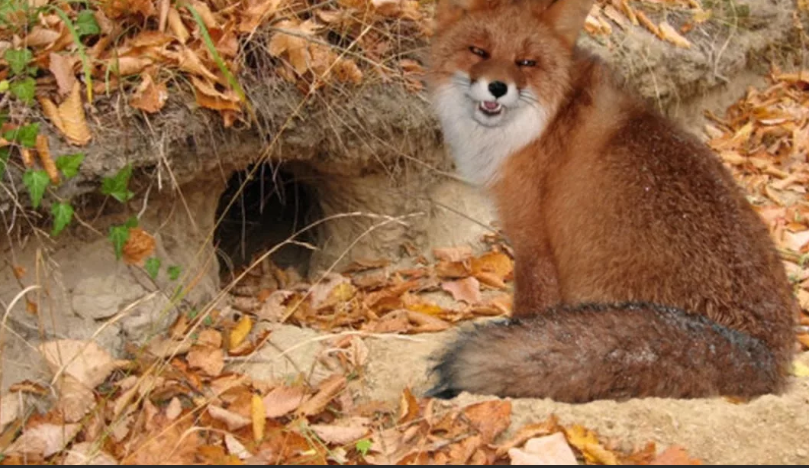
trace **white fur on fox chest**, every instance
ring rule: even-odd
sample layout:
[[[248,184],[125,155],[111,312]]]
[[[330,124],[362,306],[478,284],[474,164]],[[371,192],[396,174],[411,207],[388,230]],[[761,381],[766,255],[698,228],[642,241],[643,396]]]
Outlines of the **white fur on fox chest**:
[[[505,112],[513,113],[497,127],[487,127],[474,120],[473,115],[477,104],[467,96],[467,90],[455,83],[450,83],[436,88],[433,94],[432,103],[441,123],[445,141],[449,148],[460,174],[472,183],[483,186],[489,185],[497,179],[502,165],[508,157],[540,137],[547,123],[547,113],[537,104],[520,103],[519,107],[509,108]]]

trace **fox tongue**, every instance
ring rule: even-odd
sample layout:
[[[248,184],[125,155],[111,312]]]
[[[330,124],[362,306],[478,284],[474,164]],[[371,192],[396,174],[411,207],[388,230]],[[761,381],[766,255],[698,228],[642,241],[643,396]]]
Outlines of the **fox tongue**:
[[[486,110],[496,110],[499,106],[499,104],[495,101],[484,101],[483,100],[482,105]]]

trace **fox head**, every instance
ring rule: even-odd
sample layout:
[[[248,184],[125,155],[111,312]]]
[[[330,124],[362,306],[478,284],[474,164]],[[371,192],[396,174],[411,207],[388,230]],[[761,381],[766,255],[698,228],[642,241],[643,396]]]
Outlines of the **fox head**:
[[[437,32],[432,41],[429,77],[431,100],[442,125],[444,135],[461,173],[473,182],[486,185],[496,178],[500,164],[510,155],[538,138],[563,99],[569,84],[573,48],[594,0],[440,0],[436,12]]]

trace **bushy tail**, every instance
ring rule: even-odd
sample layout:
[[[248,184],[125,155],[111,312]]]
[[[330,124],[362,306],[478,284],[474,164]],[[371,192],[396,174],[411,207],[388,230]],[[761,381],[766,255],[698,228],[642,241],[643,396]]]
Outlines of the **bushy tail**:
[[[662,397],[687,398],[723,395],[746,397],[779,391],[784,384],[785,376],[775,355],[764,343],[743,333],[717,324],[702,316],[687,313],[678,309],[646,304],[632,303],[612,306],[594,305],[554,309],[528,319],[481,325],[463,334],[440,358],[434,369],[440,382],[429,392],[430,396],[450,398],[462,392],[509,397],[546,397],[565,402],[583,402],[599,399],[624,399],[632,397]]]

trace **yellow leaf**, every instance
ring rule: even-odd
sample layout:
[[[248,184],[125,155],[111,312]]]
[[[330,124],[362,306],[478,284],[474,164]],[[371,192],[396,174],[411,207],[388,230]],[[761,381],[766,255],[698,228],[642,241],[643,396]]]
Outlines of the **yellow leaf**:
[[[793,369],[792,373],[797,377],[809,377],[809,366],[797,361],[793,362]]]
[[[434,304],[424,303],[416,303],[414,304],[410,304],[406,306],[407,309],[412,311],[417,312],[428,315],[435,316],[440,315],[444,310],[439,306]]]
[[[266,421],[266,413],[263,400],[260,396],[254,394],[252,397],[251,411],[254,440],[258,442],[264,438]]]
[[[248,315],[244,315],[234,328],[230,331],[230,340],[229,345],[231,351],[242,344],[252,329],[253,324],[251,319]]]
[[[569,429],[564,429],[569,443],[578,449],[585,457],[588,463],[596,463],[608,465],[618,465],[619,462],[615,454],[603,447],[599,442],[595,433],[579,425],[575,425]]]

